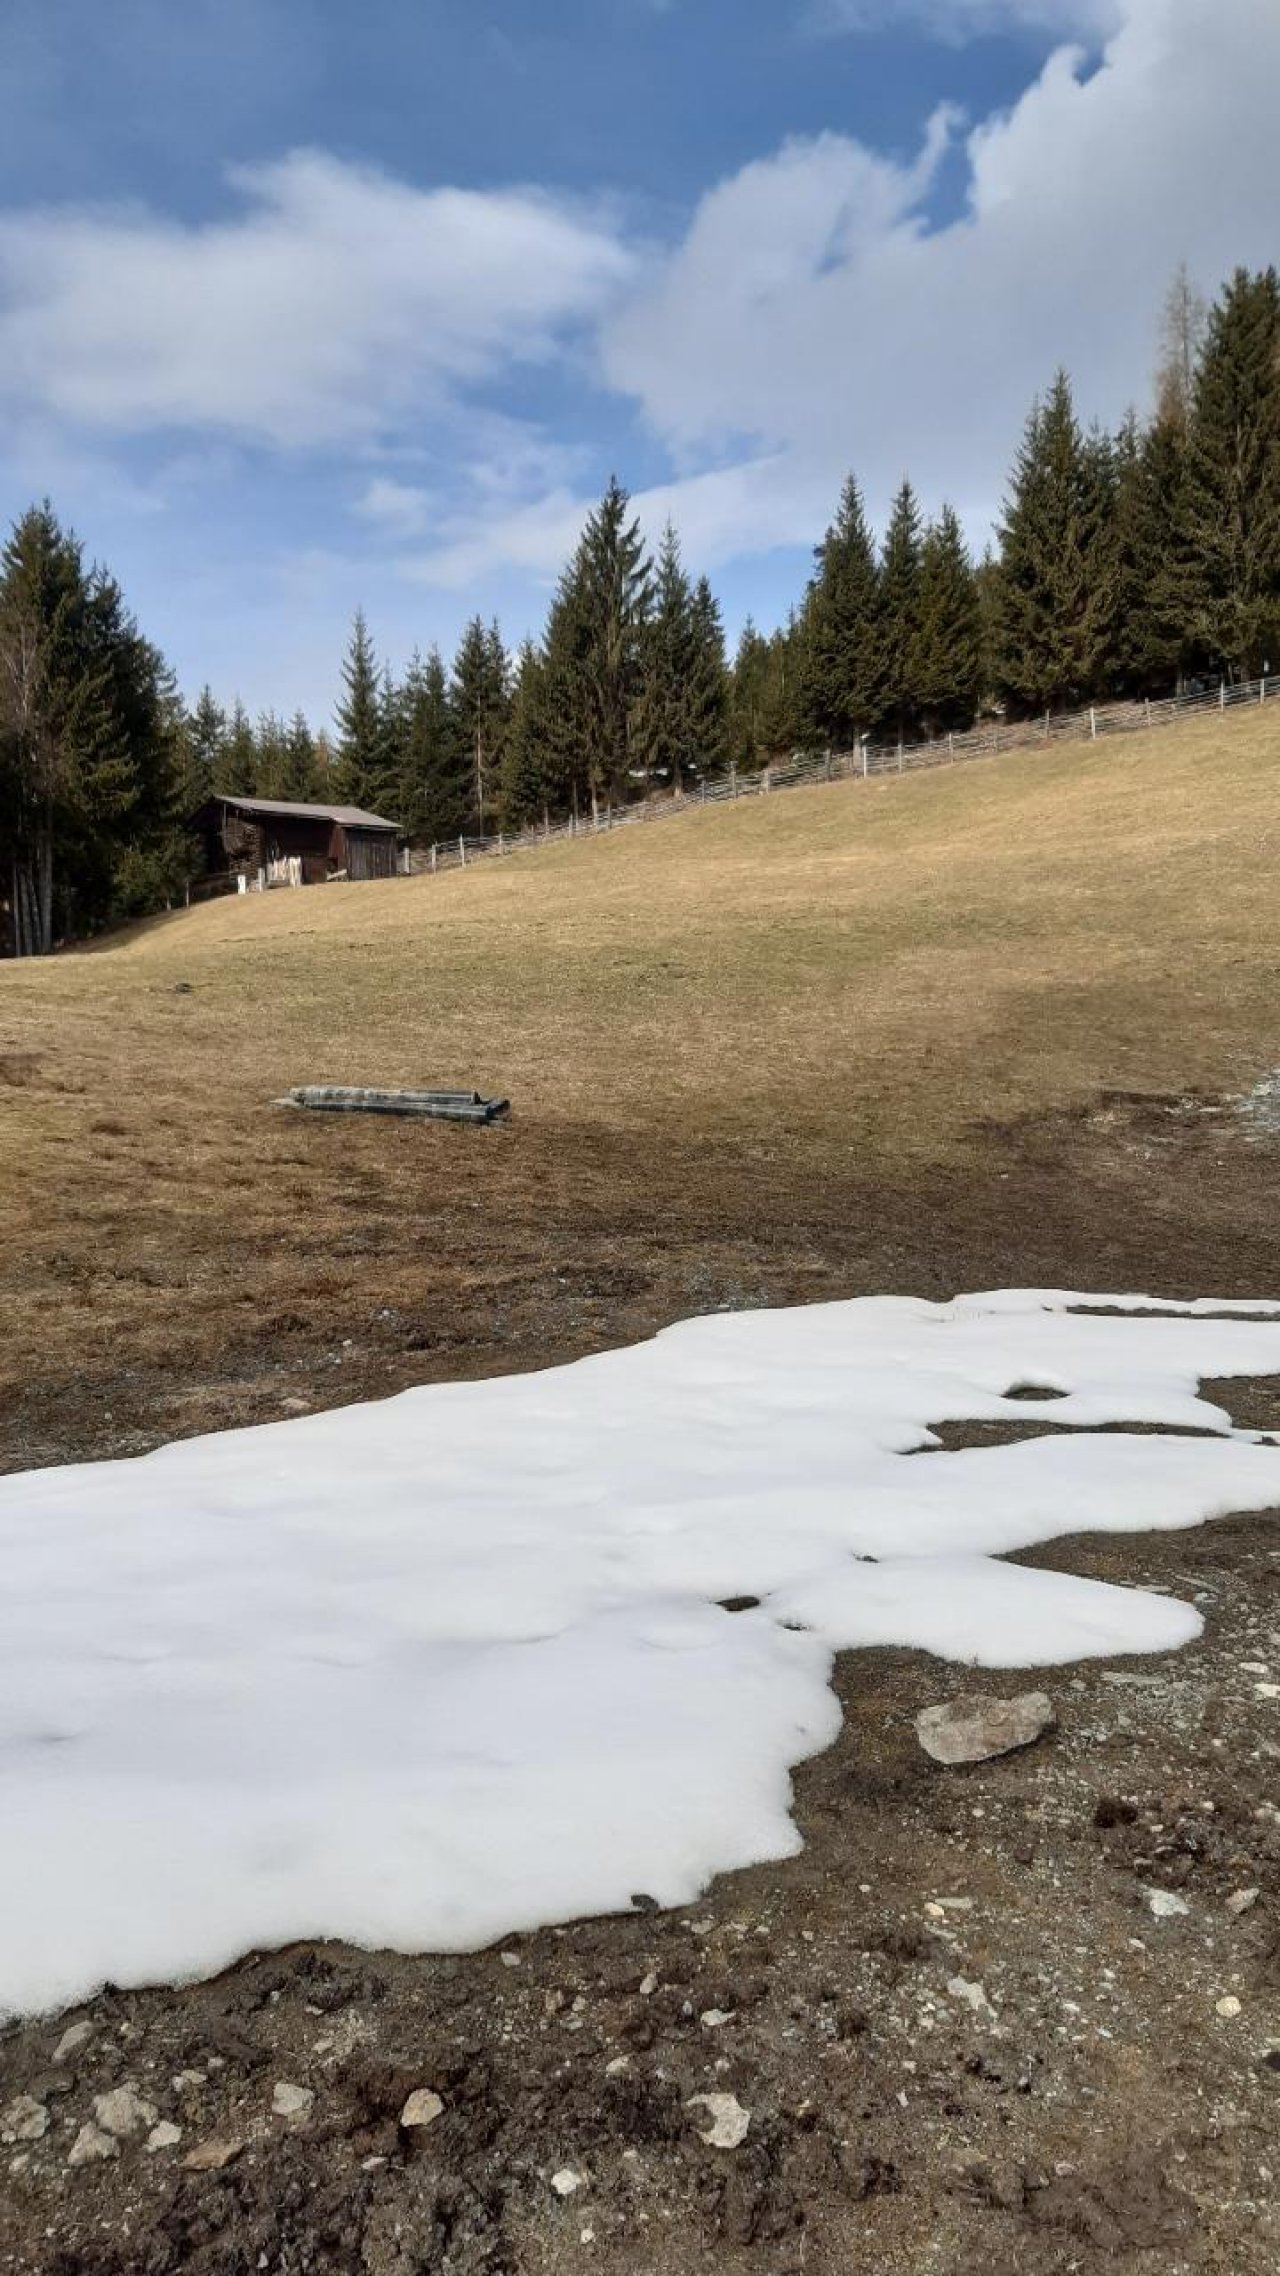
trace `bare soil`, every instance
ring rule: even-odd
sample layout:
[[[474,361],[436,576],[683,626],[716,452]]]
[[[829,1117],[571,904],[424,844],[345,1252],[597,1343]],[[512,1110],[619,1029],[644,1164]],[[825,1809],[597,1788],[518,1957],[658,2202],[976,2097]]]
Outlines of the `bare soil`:
[[[1280,2253],[1280,1808],[1280,1709],[1258,1687],[1280,1676],[1280,1536],[1265,1518],[1185,1534],[1056,1542],[1026,1560],[1185,1593],[1206,1612],[1206,1638],[1181,1656],[993,1679],[996,1689],[1048,1688],[1058,1729],[1033,1749],[971,1770],[939,1770],[917,1747],[914,1714],[955,1691],[994,1688],[919,1653],[867,1651],[838,1663],[844,1732],[795,1778],[800,1858],[718,1881],[694,1911],[588,1921],[465,1958],[403,1957],[326,1945],[251,1956],[212,1984],[101,1996],[75,2015],[12,2027],[0,2040],[0,2107],[28,2094],[49,2114],[45,2133],[6,2145],[0,2269],[38,2276],[248,2276],[256,2270],[448,2276],[678,2276],[707,2264],[729,2276],[1053,2276],[1078,2269],[1127,2276],[1270,2276]],[[134,1450],[163,1437],[446,1377],[544,1363],[636,1336],[691,1310],[857,1294],[1031,1284],[1231,1297],[1280,1285],[1276,1155],[1205,1101],[1107,1098],[1086,1109],[973,1132],[969,1161],[902,1180],[758,1177],[712,1144],[661,1159],[584,1131],[565,1177],[563,1134],[379,1128],[360,1144],[419,1149],[436,1199],[428,1236],[372,1201],[347,1213],[342,1236],[376,1281],[357,1305],[351,1280],[307,1274],[297,1309],[208,1353],[168,1338],[142,1356],[101,1339],[76,1373],[29,1380],[3,1420],[8,1464]],[[102,2162],[67,2162],[96,2098],[126,2083],[181,2134],[153,2151],[139,2133]],[[700,2093],[730,2093],[751,2118],[737,2150],[707,2145]],[[1280,1425],[1280,1385],[1218,1386],[1240,1422]],[[419,2086],[444,2104],[429,2129],[404,2129],[399,2111]],[[278,2082],[315,2095],[300,2118],[272,2113]],[[1150,1890],[1180,1895],[1187,1912],[1155,1918]],[[59,2063],[54,2050],[78,2019],[91,2035]],[[323,1131],[354,1180],[345,1126]],[[229,1260],[255,1285],[263,1260]],[[1238,1917],[1225,1900],[1258,1890]]]

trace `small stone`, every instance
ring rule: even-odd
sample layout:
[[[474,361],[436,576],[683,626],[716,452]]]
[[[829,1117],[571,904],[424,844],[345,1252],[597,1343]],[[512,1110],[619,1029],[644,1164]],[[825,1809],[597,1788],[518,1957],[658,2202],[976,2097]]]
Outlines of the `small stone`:
[[[705,2111],[710,2124],[696,2128],[701,2140],[709,2146],[728,2150],[737,2149],[746,2138],[750,2125],[750,2114],[731,2093],[707,2093],[688,2098],[686,2109]]]
[[[236,2139],[211,2137],[193,2147],[182,2160],[184,2169],[198,2172],[222,2170],[241,2155],[244,2147],[243,2142]]]
[[[163,2120],[156,2124],[148,2134],[145,2146],[148,2152],[154,2153],[176,2147],[182,2137],[182,2129],[171,2121]]]
[[[1236,1891],[1226,1899],[1224,1908],[1231,1917],[1238,1918],[1250,1910],[1257,1902],[1260,1892],[1257,1886]]]
[[[92,2122],[86,2122],[80,2129],[69,2153],[67,2161],[69,2166],[78,2167],[93,2162],[116,2158],[119,2153],[119,2144],[114,2136]]]
[[[61,2064],[85,2047],[93,2036],[93,2026],[89,2021],[82,2020],[67,2027],[62,2034],[51,2058],[55,2064]]]
[[[1270,1701],[1280,1699],[1280,1683],[1272,1682],[1256,1682],[1255,1687],[1255,1693],[1260,1699]]]
[[[996,2020],[996,2013],[981,1983],[968,1980],[958,1975],[948,1981],[947,1990],[954,1997],[964,2002],[975,2014],[993,2022]]]
[[[935,1901],[927,1901],[924,1906],[925,1913],[928,1918],[939,1921],[945,1919],[945,1911],[942,1905]]]
[[[1241,2013],[1242,2004],[1239,1998],[1234,1995],[1228,1994],[1219,1998],[1215,2004],[1215,2012],[1224,2019],[1233,2019]]]
[[[703,2026],[709,2029],[718,2029],[732,2019],[732,2012],[718,2008],[711,2008],[701,2013],[700,2021]]]
[[[444,2104],[439,2095],[427,2088],[420,2088],[410,2093],[401,2109],[399,2123],[404,2129],[423,2129],[433,2124],[443,2114]]]
[[[172,2081],[173,2091],[183,2094],[199,2091],[207,2085],[207,2077],[203,2071],[195,2069],[186,2069],[174,2075]]]
[[[49,2127],[49,2115],[46,2107],[32,2096],[24,2094],[15,2098],[0,2114],[0,2140],[6,2144],[43,2139]]]
[[[568,2167],[559,2170],[551,2178],[551,2188],[562,2198],[567,2198],[584,2186],[584,2177]]]
[[[1029,1692],[1008,1700],[986,1695],[968,1695],[920,1711],[914,1722],[920,1745],[932,1759],[946,1766],[978,1762],[1030,1745],[1055,1723],[1052,1703],[1044,1692]]]
[[[287,2081],[279,2081],[274,2085],[272,2097],[272,2113],[291,2122],[303,2122],[310,2116],[315,2100],[314,2090]]]
[[[158,2117],[155,2107],[138,2094],[133,2085],[126,2084],[94,2098],[94,2112],[97,2123],[104,2131],[118,2139],[127,2139],[153,2125]]]
[[[615,2077],[623,2075],[631,2069],[631,2060],[628,2055],[622,2054],[612,2059],[606,2066],[605,2076],[610,2077]]]
[[[521,1956],[517,1951],[503,1950],[499,1955],[501,1964],[509,1969],[518,1969],[522,1964]]]
[[[1166,1919],[1187,1915],[1190,1910],[1188,1902],[1175,1892],[1160,1888],[1151,1888],[1146,1891],[1146,1901],[1149,1910],[1156,1919]]]
[[[658,1989],[659,1977],[656,1971],[650,1970],[642,1979],[639,1986],[639,1993],[641,1997],[648,1998]]]

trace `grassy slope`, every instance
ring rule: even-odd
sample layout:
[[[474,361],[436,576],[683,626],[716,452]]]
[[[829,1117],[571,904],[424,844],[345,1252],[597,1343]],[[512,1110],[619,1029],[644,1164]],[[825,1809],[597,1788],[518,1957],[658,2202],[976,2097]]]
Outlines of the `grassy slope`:
[[[88,1273],[183,1285],[213,1304],[228,1228],[266,1254],[308,1217],[332,1231],[360,1208],[409,1223],[428,1206],[434,1177],[475,1178],[476,1142],[366,1124],[343,1133],[268,1111],[281,1090],[300,1080],[467,1083],[511,1093],[519,1115],[511,1160],[572,1170],[584,1133],[633,1139],[651,1212],[660,1203],[663,1153],[710,1146],[737,1165],[838,1173],[850,1162],[948,1161],[973,1146],[976,1125],[1123,1089],[1244,1086],[1280,1058],[1274,896],[1280,837],[1280,705],[1257,715],[885,782],[803,790],[444,876],[225,901],[165,920],[89,953],[2,971],[0,1202],[11,1323],[21,1312],[33,1350],[69,1322],[68,1293]],[[143,1334],[127,1305],[97,1302],[95,1333]]]

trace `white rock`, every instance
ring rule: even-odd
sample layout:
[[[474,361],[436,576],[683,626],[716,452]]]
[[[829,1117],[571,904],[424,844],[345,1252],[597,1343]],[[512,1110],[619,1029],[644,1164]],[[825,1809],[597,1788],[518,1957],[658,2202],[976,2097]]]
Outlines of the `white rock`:
[[[420,2088],[410,2093],[401,2109],[399,2121],[401,2127],[408,2129],[423,2129],[434,2123],[443,2114],[444,2104],[439,2095],[427,2088]]]
[[[287,2081],[279,2081],[273,2086],[272,2107],[273,2114],[291,2121],[303,2121],[310,2116],[315,2100],[314,2090]]]
[[[95,2097],[93,2108],[98,2126],[116,2139],[127,2139],[153,2125],[158,2117],[155,2107],[141,2096],[131,2083]]]
[[[934,1760],[947,1766],[986,1760],[1029,1745],[1053,1725],[1055,1718],[1051,1701],[1044,1692],[1031,1692],[1008,1699],[974,1693],[920,1711],[914,1724],[921,1747]]]
[[[1234,1995],[1228,1994],[1218,1999],[1215,2004],[1216,2013],[1225,2019],[1231,2019],[1241,2014],[1242,2004],[1239,1998]]]
[[[22,2141],[35,2141],[43,2138],[49,2127],[49,2114],[46,2107],[30,2095],[22,2094],[13,2099],[0,2114],[0,2140],[9,2145]]]
[[[701,2013],[700,2021],[703,2026],[709,2029],[718,2029],[732,2019],[732,2011],[728,2011],[717,2008],[711,2008]]]
[[[167,2120],[156,2124],[148,2134],[145,2146],[148,2152],[154,2153],[175,2147],[182,2139],[182,2128]]]
[[[69,2153],[67,2161],[69,2166],[78,2167],[93,2162],[115,2158],[119,2153],[119,2144],[115,2137],[92,2122],[86,2122],[80,2129]]]
[[[1257,1902],[1260,1892],[1257,1886],[1236,1891],[1225,1900],[1225,1910],[1230,1916],[1237,1918],[1250,1910]]]
[[[551,2186],[558,2196],[566,2199],[584,2186],[584,2177],[572,2169],[566,2167],[555,2173],[551,2178]]]
[[[657,1972],[650,1970],[642,1979],[639,1986],[639,1995],[646,1998],[651,1997],[658,1987],[659,1979]]]
[[[63,2063],[85,2046],[93,2036],[93,2026],[89,2021],[82,2020],[67,2027],[60,2038],[51,2058],[55,2064]]]
[[[182,2161],[185,2169],[198,2172],[222,2170],[240,2156],[244,2146],[243,2142],[230,2138],[212,2137],[194,2146]]]
[[[519,1968],[522,1964],[521,1955],[517,1952],[509,1950],[503,1950],[499,1955],[501,1964],[510,1969]]]
[[[957,1975],[948,1981],[947,1988],[949,1993],[969,2006],[974,2013],[991,2021],[996,2021],[996,2012],[989,1999],[982,1984]]]
[[[1256,1695],[1261,1699],[1270,1701],[1280,1699],[1280,1683],[1272,1682],[1257,1682],[1254,1687]]]
[[[737,2148],[746,2138],[750,2124],[750,2114],[731,2093],[707,2093],[688,2098],[686,2109],[706,2111],[709,2125],[697,2128],[701,2140],[709,2146],[729,2150]]]
[[[1156,1919],[1165,1919],[1188,1915],[1190,1908],[1186,1900],[1175,1892],[1160,1888],[1151,1888],[1146,1891],[1146,1901],[1149,1910]]]
[[[628,2055],[622,2054],[612,2059],[606,2066],[605,2076],[614,2077],[623,2075],[631,2069],[631,2060]]]

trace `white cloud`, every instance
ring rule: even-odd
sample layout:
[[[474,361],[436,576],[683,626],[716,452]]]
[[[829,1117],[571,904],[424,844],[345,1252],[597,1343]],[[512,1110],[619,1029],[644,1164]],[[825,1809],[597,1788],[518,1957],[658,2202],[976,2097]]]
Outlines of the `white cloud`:
[[[604,324],[603,369],[687,470],[714,456],[717,495],[735,502],[713,556],[745,529],[759,548],[795,540],[793,499],[822,490],[829,505],[845,468],[858,470],[878,511],[908,469],[931,504],[950,494],[976,531],[990,520],[1028,403],[1062,362],[1075,374],[1082,410],[1113,420],[1147,394],[1161,300],[1181,257],[1210,289],[1238,262],[1261,264],[1277,256],[1280,162],[1273,90],[1280,81],[1280,11],[1249,0],[1121,0],[1124,20],[1096,71],[1086,72],[1079,51],[1060,49],[1010,112],[983,121],[962,144],[968,191],[963,213],[944,228],[930,226],[926,206],[944,150],[957,144],[955,120],[935,118],[916,161],[899,165],[840,135],[792,143],[734,175],[703,198],[684,239]],[[685,494],[705,504],[705,476]]]
[[[355,509],[360,517],[389,534],[406,538],[421,535],[427,525],[432,503],[431,491],[389,478],[377,477],[369,482]]]
[[[184,227],[146,210],[54,209],[0,215],[0,397],[82,427],[125,432],[165,427],[221,429],[281,446],[359,439],[508,363],[547,356],[564,329],[596,313],[628,273],[628,257],[606,220],[530,191],[422,190],[316,152],[299,152],[271,165],[239,169],[230,176],[242,208],[230,219]]]

